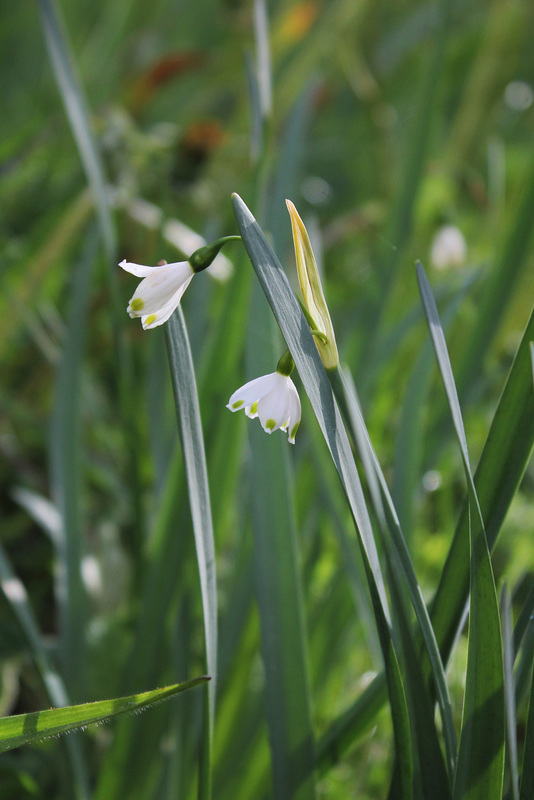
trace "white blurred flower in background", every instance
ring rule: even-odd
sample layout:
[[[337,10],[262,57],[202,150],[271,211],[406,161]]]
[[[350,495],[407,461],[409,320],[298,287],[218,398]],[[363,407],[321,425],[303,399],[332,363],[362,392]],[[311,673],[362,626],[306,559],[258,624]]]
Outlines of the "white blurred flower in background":
[[[453,225],[444,225],[438,229],[432,242],[430,256],[431,263],[437,269],[442,270],[461,266],[465,263],[467,256],[467,246],[465,238],[459,228]]]

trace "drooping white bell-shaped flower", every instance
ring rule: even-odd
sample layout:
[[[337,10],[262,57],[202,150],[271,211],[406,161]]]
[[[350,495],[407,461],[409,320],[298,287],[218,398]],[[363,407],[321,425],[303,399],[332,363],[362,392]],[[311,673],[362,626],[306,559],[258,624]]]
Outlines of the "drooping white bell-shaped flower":
[[[155,267],[141,265],[123,260],[118,266],[142,279],[130,301],[127,310],[131,317],[140,317],[144,329],[155,328],[168,320],[177,307],[194,274],[204,270],[210,266],[224,245],[231,241],[241,240],[239,236],[231,235],[219,239],[196,250],[187,261],[176,262],[168,264],[164,262]]]
[[[177,307],[186,289],[195,273],[191,265],[188,261],[177,262],[154,267],[140,265],[123,260],[119,266],[138,277],[144,278],[138,286],[128,305],[127,311],[131,318],[141,317],[141,322],[144,329],[150,329],[158,326],[167,321]]]
[[[299,396],[293,381],[289,376],[277,371],[257,378],[245,384],[232,394],[226,407],[233,412],[243,409],[249,418],[259,418],[263,428],[269,434],[278,429],[287,431],[289,443],[295,444],[295,437],[301,418],[301,406]]]

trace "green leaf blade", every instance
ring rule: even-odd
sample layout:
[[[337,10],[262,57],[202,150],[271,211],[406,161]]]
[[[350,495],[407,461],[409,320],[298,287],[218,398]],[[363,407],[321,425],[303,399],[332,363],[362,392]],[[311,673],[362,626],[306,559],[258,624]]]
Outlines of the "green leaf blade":
[[[212,728],[215,702],[217,667],[217,606],[215,549],[206,460],[194,368],[183,313],[179,307],[167,324],[167,342],[172,382],[175,395],[180,436],[187,480],[199,570],[204,618],[207,668],[211,678],[210,689],[210,728]]]
[[[130,696],[60,708],[1,718],[0,723],[0,753],[27,744],[31,744],[53,736],[85,728],[89,725],[111,720],[126,714],[140,711],[180,693],[209,681],[209,677],[200,677],[187,682]]]
[[[455,800],[501,800],[504,764],[505,716],[503,648],[496,590],[481,510],[470,466],[466,436],[455,383],[444,335],[435,302],[422,265],[417,263],[417,278],[433,344],[463,460],[468,489],[469,519],[468,531],[470,556],[470,607],[466,683],[462,724],[453,796]]]

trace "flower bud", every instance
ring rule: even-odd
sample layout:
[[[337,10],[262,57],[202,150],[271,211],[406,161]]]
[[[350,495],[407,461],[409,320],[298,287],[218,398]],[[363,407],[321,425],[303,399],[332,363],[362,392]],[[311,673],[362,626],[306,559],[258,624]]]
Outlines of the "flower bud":
[[[286,204],[290,215],[298,275],[305,309],[316,329],[323,336],[316,336],[316,344],[323,363],[326,369],[333,369],[338,366],[339,360],[335,337],[333,328],[321,283],[318,269],[307,231],[292,201],[286,200]]]
[[[188,261],[195,273],[199,272],[210,266],[224,245],[225,244],[230,241],[240,240],[241,236],[233,235],[220,238],[209,244],[202,247],[197,250],[189,257]]]

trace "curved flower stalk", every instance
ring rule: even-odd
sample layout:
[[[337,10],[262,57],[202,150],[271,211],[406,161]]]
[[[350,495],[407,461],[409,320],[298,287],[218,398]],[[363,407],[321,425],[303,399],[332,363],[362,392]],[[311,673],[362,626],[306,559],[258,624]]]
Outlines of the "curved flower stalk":
[[[277,371],[257,378],[250,381],[233,393],[226,407],[233,412],[244,409],[247,416],[252,419],[259,417],[263,429],[270,434],[275,430],[280,429],[287,432],[289,442],[294,444],[301,417],[301,406],[299,396],[295,386],[290,376],[294,366],[291,356],[287,350],[278,363]]]
[[[305,313],[315,335],[318,350],[324,365],[326,369],[335,369],[339,362],[338,352],[333,328],[327,304],[324,295],[317,265],[307,231],[293,203],[286,199],[286,204],[290,215],[295,252],[298,276],[303,297]]]
[[[131,318],[140,317],[143,329],[154,328],[166,322],[175,310],[194,275],[210,266],[224,244],[229,241],[240,239],[240,236],[226,236],[195,251],[187,261],[176,262],[153,267],[141,265],[124,260],[118,265],[135,276],[143,278],[129,302],[127,311]]]

